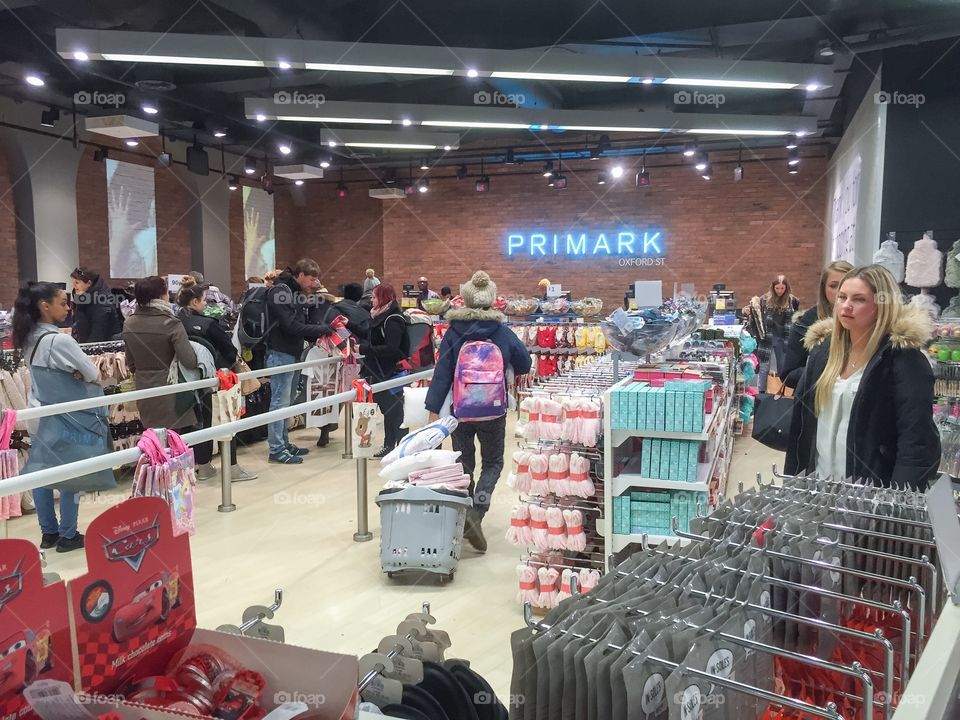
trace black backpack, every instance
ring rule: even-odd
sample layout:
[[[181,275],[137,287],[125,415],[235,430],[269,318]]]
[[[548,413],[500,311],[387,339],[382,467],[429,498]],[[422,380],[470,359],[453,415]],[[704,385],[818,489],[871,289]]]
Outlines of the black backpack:
[[[248,290],[241,300],[241,306],[238,324],[238,338],[243,345],[249,348],[254,347],[267,339],[271,326],[268,320],[268,303],[267,299],[268,287],[255,287]]]

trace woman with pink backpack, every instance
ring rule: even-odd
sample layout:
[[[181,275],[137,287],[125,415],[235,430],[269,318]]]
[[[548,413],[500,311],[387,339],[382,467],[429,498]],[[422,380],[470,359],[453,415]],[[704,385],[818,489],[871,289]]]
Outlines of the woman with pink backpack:
[[[431,421],[436,419],[448,396],[452,391],[452,413],[460,422],[452,434],[453,449],[461,453],[460,461],[471,480],[470,489],[474,505],[467,515],[464,536],[476,550],[483,552],[488,547],[481,529],[481,522],[490,505],[490,499],[503,469],[508,392],[507,379],[510,369],[515,375],[528,374],[532,363],[530,353],[513,332],[504,324],[505,316],[493,307],[498,289],[485,271],[478,271],[460,289],[465,307],[450,310],[445,314],[450,326],[441,343],[434,375],[425,402]],[[475,477],[476,461],[475,437],[479,441],[481,461],[479,477]]]

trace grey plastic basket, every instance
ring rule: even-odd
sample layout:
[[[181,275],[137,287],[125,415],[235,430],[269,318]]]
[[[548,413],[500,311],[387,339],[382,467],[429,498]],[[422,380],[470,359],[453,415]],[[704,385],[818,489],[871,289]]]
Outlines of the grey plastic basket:
[[[381,566],[389,577],[401,570],[419,570],[440,574],[445,579],[452,580],[459,563],[466,512],[472,505],[472,499],[458,493],[415,486],[381,491],[375,501],[380,508],[381,522]]]

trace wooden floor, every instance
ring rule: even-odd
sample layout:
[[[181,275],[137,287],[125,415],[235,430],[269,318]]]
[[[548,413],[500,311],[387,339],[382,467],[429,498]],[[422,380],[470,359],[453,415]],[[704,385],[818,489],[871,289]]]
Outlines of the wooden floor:
[[[502,478],[483,528],[489,543],[488,553],[479,555],[466,546],[454,583],[441,585],[430,576],[389,579],[379,570],[379,513],[373,499],[380,486],[376,461],[370,462],[369,518],[374,540],[358,544],[351,539],[356,528],[356,462],[341,459],[342,441],[321,450],[314,448],[317,430],[292,432],[292,441],[313,450],[301,466],[268,465],[265,445],[240,451],[240,464],[261,474],[258,480],[232,486],[236,512],[219,514],[220,489],[218,479],[200,484],[196,535],[191,539],[199,625],[212,628],[225,623],[239,624],[243,610],[251,604],[270,604],[275,587],[284,589],[284,602],[274,621],[284,626],[288,643],[358,655],[374,650],[383,636],[394,633],[398,623],[428,600],[440,627],[450,633],[453,645],[446,656],[466,658],[505,699],[512,669],[509,634],[522,625],[515,571],[521,552],[503,539],[516,497]],[[738,439],[729,491],[735,492],[739,478],[750,488],[758,471],[768,480],[772,462],[782,463],[783,455],[745,439]],[[128,487],[96,497],[85,497],[80,512],[81,531],[105,507],[124,500]],[[81,574],[85,563],[82,552],[63,554],[47,553],[47,570],[68,578]],[[34,514],[8,522],[8,535],[39,541],[39,528]],[[508,459],[515,448],[508,442]]]

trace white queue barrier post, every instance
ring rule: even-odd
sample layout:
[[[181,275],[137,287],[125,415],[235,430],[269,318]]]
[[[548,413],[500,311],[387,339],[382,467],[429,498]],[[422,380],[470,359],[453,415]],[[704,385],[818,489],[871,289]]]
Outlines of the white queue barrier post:
[[[353,537],[355,542],[366,542],[372,540],[373,535],[369,530],[368,507],[368,471],[366,458],[357,458],[357,529]],[[371,389],[374,393],[405,386],[418,381],[431,379],[435,370],[431,368],[428,370],[393,379],[372,385]]]

